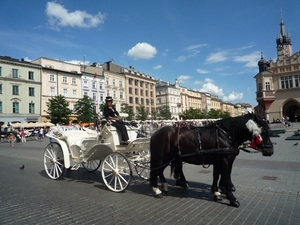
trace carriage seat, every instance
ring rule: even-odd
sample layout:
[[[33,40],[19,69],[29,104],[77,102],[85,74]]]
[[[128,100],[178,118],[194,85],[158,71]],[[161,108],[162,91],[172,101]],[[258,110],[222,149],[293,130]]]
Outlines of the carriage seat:
[[[53,131],[54,137],[65,142],[72,154],[73,158],[81,157],[84,153],[84,151],[88,150],[97,143],[97,132],[93,132],[92,130],[85,131],[87,130],[74,130],[60,131],[57,129]]]

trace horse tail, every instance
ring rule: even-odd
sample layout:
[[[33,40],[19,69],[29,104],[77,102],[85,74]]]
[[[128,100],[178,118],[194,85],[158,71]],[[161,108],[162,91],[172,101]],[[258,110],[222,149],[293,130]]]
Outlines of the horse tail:
[[[175,163],[173,162],[171,162],[170,171],[170,176],[171,178],[173,174],[175,169]],[[175,176],[175,175],[174,174],[174,176]]]

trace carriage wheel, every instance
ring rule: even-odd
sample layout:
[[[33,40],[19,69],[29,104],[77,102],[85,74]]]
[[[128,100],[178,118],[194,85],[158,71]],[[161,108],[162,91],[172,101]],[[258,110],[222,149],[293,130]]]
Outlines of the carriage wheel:
[[[149,180],[150,178],[150,151],[148,150],[144,150],[140,152],[140,154],[141,160],[135,161],[135,169],[138,175],[142,178],[146,180]]]
[[[63,152],[59,144],[54,142],[53,142],[49,144],[48,144],[45,150],[44,155],[44,164],[45,170],[48,176],[52,179],[56,179],[60,178],[63,173],[65,168],[64,165],[64,159]]]
[[[104,158],[103,162],[101,166],[102,177],[105,184],[109,189],[115,192],[120,192],[124,190],[129,186],[131,179],[132,173],[129,161],[128,160],[125,156],[119,153],[115,152],[113,152]]]
[[[99,169],[97,168],[99,168],[101,164],[101,160],[91,160],[93,161],[89,161],[82,163],[82,165],[86,171],[87,170],[89,172],[93,172],[97,170]]]

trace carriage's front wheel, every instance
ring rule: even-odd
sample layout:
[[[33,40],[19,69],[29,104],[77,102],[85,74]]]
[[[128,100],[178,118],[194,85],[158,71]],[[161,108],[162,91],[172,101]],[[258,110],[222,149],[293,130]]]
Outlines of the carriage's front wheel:
[[[99,168],[101,164],[101,160],[91,160],[93,161],[89,161],[82,163],[82,165],[86,171],[87,170],[89,172],[93,172],[97,170],[99,169],[97,168]]]
[[[129,185],[131,180],[132,172],[129,161],[128,160],[125,156],[119,153],[115,152],[113,152],[106,156],[103,161],[101,165],[101,171],[103,180],[106,186],[111,190],[115,192],[120,192],[126,189]]]
[[[45,150],[44,155],[44,164],[45,170],[48,176],[52,179],[56,179],[60,178],[63,173],[65,168],[64,165],[64,159],[63,152],[59,144],[54,142],[53,142],[49,144],[48,144]]]
[[[142,150],[139,154],[140,158],[134,162],[134,166],[137,173],[140,177],[146,180],[149,180],[150,178],[150,152],[147,148],[146,150]]]

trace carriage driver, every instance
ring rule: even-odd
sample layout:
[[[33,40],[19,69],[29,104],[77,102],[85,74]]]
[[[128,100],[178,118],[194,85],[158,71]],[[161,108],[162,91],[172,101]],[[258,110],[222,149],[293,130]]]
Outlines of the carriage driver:
[[[107,120],[111,122],[112,126],[116,127],[121,133],[122,138],[122,142],[119,144],[129,144],[129,139],[126,127],[125,125],[119,116],[119,114],[115,108],[112,104],[113,100],[112,97],[108,96],[105,98],[106,104],[104,108],[103,113]]]

